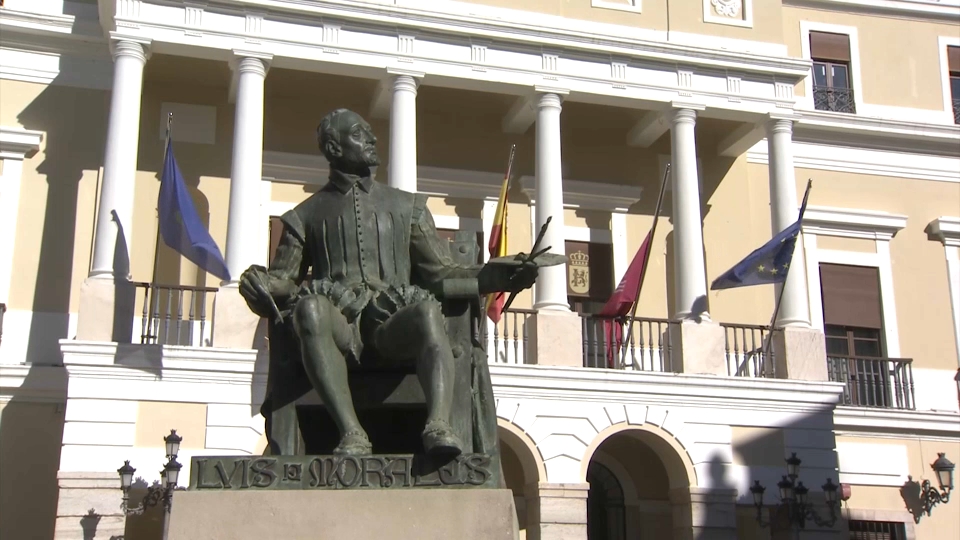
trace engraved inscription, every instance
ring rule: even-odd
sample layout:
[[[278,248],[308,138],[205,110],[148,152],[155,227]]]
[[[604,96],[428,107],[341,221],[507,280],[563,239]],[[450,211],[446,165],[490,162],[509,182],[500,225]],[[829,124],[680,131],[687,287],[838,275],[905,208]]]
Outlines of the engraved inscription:
[[[380,489],[414,487],[460,487],[483,486],[491,479],[491,457],[484,454],[463,454],[445,463],[434,463],[428,457],[419,455],[320,456],[283,456],[258,458],[242,457],[206,457],[193,459],[190,484],[191,488],[201,490],[242,489],[344,489],[367,488]]]

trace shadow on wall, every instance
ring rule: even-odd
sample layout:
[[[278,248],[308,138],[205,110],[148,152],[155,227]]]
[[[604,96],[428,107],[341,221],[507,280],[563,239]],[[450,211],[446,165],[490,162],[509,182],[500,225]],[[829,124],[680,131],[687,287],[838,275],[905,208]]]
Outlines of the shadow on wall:
[[[924,514],[922,496],[922,487],[920,483],[912,479],[912,476],[908,476],[908,480],[900,487],[899,492],[907,510],[914,518],[918,523]]]
[[[58,498],[58,471],[64,420],[64,407],[62,402],[31,402],[16,395],[8,402],[0,405],[0,539],[52,538],[56,521]],[[56,370],[64,397],[66,392],[66,377],[62,369],[35,365],[25,379],[22,389],[30,389],[38,386],[39,370]]]
[[[18,120],[26,129],[44,131],[44,158],[37,168],[37,176],[25,175],[22,193],[46,191],[46,201],[40,211],[43,215],[37,232],[39,247],[32,307],[33,315],[27,344],[27,360],[37,363],[55,364],[60,362],[58,339],[67,338],[75,250],[90,250],[90,244],[75,245],[80,181],[86,171],[98,171],[103,161],[105,124],[108,116],[110,93],[105,91],[62,86],[56,80],[40,93],[18,116]],[[83,69],[77,61],[63,56],[59,79]],[[27,218],[32,223],[39,223],[35,216],[23,217],[32,210],[28,206],[21,210],[20,222]],[[27,266],[18,265],[18,272],[35,271]]]

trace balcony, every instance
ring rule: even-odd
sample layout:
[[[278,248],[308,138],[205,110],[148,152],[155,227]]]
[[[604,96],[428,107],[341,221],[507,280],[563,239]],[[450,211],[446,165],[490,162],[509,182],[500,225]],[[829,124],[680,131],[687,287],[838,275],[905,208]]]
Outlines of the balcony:
[[[846,384],[842,398],[842,404],[858,407],[909,410],[915,410],[914,385],[912,371],[912,359],[872,358],[866,357],[829,355],[827,359],[829,380]]]
[[[140,345],[172,345],[202,347],[212,347],[212,325],[208,314],[212,312],[212,304],[217,288],[185,286],[167,286],[136,282],[136,305],[141,305],[140,316],[134,320],[134,330],[140,328]]]
[[[853,89],[824,86],[813,86],[814,102],[814,107],[818,110],[856,114],[854,95]]]

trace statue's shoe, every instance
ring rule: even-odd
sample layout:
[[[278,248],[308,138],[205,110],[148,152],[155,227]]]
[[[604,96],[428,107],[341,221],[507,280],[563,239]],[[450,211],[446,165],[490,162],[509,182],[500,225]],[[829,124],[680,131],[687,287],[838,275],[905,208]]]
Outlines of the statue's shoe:
[[[338,445],[333,451],[334,455],[344,455],[353,456],[368,455],[372,453],[372,446],[366,434],[362,431],[352,431],[345,434]]]
[[[462,443],[459,438],[453,431],[450,425],[446,421],[440,420],[434,420],[427,424],[422,435],[422,440],[425,452],[431,455],[436,456],[454,457],[462,453]]]

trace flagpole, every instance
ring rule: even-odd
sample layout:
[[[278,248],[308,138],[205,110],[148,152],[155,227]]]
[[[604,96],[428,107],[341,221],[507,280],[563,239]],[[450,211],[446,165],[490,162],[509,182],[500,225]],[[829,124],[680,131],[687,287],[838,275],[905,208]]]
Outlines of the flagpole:
[[[640,295],[647,270],[652,245],[659,219],[666,186],[670,173],[671,167],[671,163],[667,163],[665,168],[654,216],[652,227],[649,235],[651,242],[646,251],[642,265],[637,287],[637,291],[633,303],[631,315],[629,319],[630,323],[627,333],[621,347],[621,363],[624,363],[626,358],[627,346],[631,341],[633,336],[634,321],[638,307]]]
[[[152,280],[150,285],[156,285],[158,277],[158,270],[160,238],[161,236],[159,222],[159,209],[158,207],[157,224],[157,229],[155,241],[155,249]],[[163,176],[163,169],[166,163],[166,156],[171,138],[172,134],[172,121],[173,113],[168,113],[164,148],[161,166],[161,179]]]
[[[777,295],[773,314],[770,325],[771,330],[762,352],[764,360],[769,357],[770,349],[774,333],[776,329],[775,325],[779,314],[780,308],[786,287],[786,280],[793,265],[791,255],[791,263],[788,267],[784,280]],[[803,216],[805,212],[809,195],[812,185],[812,179],[808,179],[808,181],[802,201],[798,217],[798,221],[802,223]],[[797,232],[797,241],[801,240],[801,232]],[[794,254],[796,251],[796,242],[794,245]],[[764,371],[767,371],[765,366]]]

